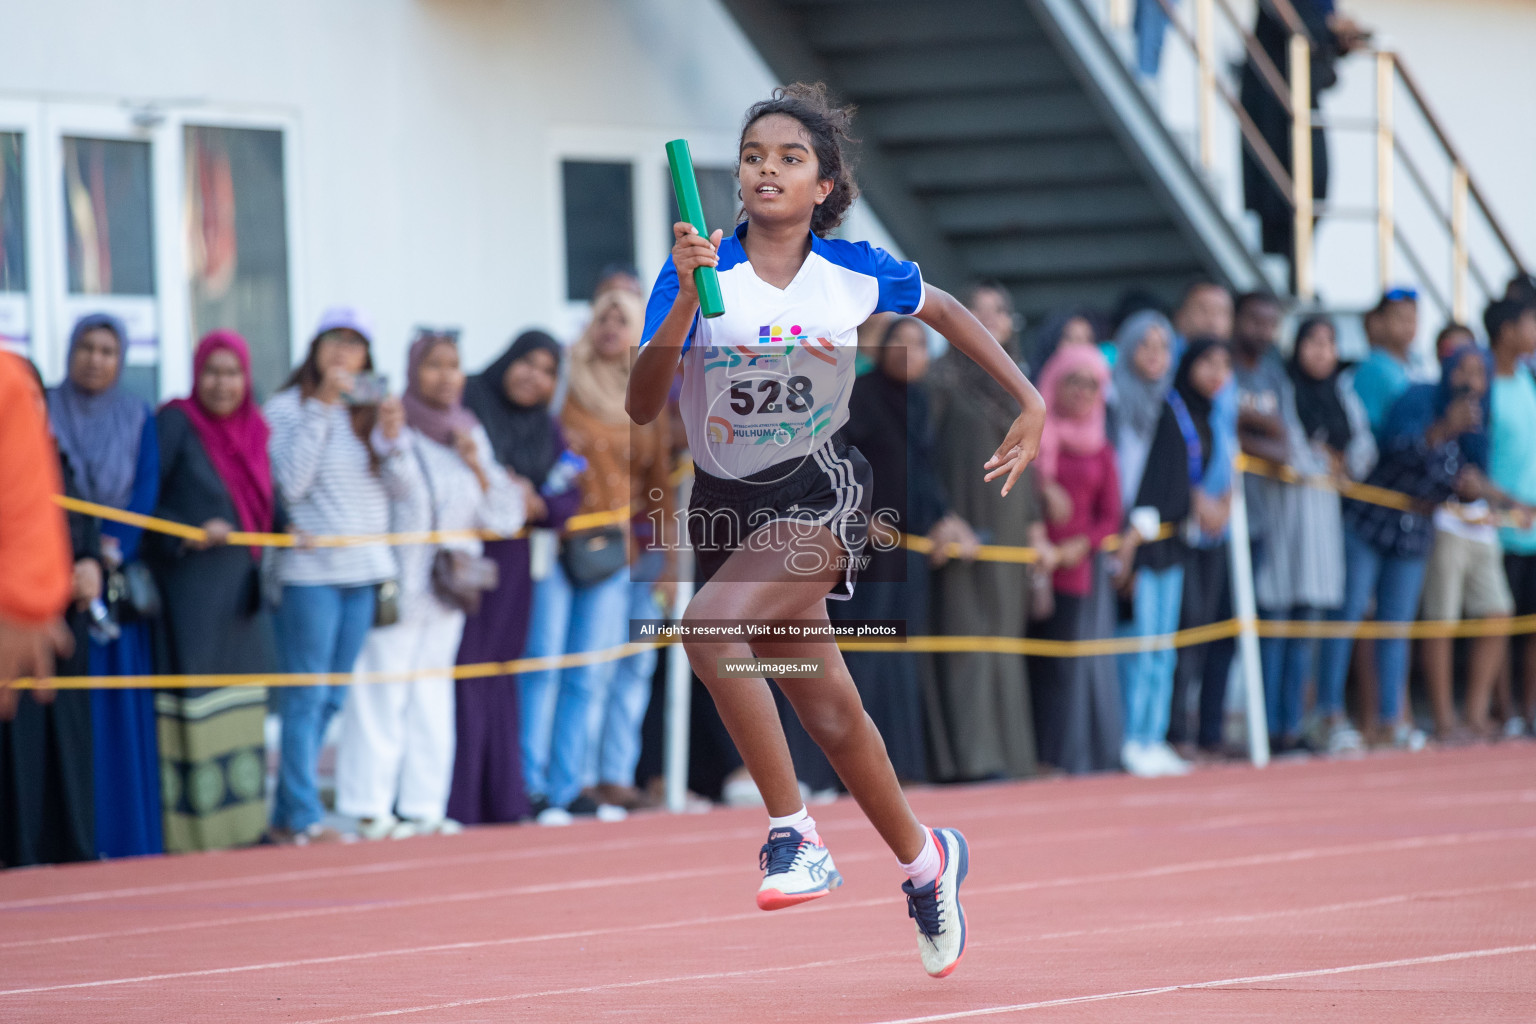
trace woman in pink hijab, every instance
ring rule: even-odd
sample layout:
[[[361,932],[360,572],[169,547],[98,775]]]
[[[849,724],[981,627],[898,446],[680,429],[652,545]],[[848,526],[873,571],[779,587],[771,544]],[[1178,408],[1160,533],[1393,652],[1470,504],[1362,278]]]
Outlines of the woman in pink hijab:
[[[1123,514],[1115,452],[1107,437],[1105,393],[1110,381],[1110,368],[1096,346],[1066,345],[1059,348],[1043,368],[1036,384],[1049,406],[1038,464],[1041,474],[1058,487],[1065,504],[1047,523],[1049,539],[1056,548],[1058,567],[1053,578],[1055,611],[1043,630],[1047,638],[1070,641],[1101,638],[1113,635],[1114,604],[1108,566],[1099,556],[1101,543],[1121,530]],[[1065,771],[1082,772],[1118,766],[1120,739],[1119,700],[1113,662],[1105,657],[1038,659],[1034,699],[1040,761]]]
[[[206,529],[207,542],[190,542],[159,534],[144,534],[145,556],[159,583],[165,609],[156,626],[161,634],[159,671],[177,674],[263,673],[278,667],[269,605],[263,599],[260,570],[262,549],[225,545],[231,531],[268,532],[284,529],[284,518],[275,496],[267,447],[269,428],[253,398],[249,350],[241,335],[224,329],[205,335],[194,352],[192,396],[167,403],[157,415],[161,486],[154,515]],[[208,701],[209,689],[164,690],[157,696],[165,849],[170,852],[213,849],[257,842],[266,824],[264,729],[266,692],[259,687],[220,690],[220,700]]]

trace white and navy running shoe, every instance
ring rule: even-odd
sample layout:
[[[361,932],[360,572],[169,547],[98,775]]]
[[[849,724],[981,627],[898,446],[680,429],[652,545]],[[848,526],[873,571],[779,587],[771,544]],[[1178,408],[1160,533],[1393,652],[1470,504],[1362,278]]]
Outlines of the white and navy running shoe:
[[[952,828],[931,829],[941,860],[940,872],[935,881],[916,888],[909,879],[901,884],[908,901],[909,916],[915,921],[919,952],[925,969],[930,976],[941,978],[950,974],[958,964],[964,952],[966,941],[966,922],[957,891],[968,873],[968,846],[962,834]]]
[[[767,842],[760,850],[760,866],[766,873],[756,898],[760,909],[770,911],[794,906],[826,895],[843,883],[842,877],[835,868],[829,851],[823,843],[805,840],[795,828],[771,828]]]

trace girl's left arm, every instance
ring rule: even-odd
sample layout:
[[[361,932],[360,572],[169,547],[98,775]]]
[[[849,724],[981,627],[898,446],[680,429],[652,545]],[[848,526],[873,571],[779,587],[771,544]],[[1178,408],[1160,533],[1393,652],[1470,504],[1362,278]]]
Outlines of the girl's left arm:
[[[996,340],[960,302],[943,290],[929,285],[926,290],[924,302],[916,317],[940,333],[956,348],[983,368],[1019,402],[1021,410],[1001,444],[984,465],[987,482],[1007,474],[1001,493],[1006,496],[1024,470],[1038,455],[1046,408],[1042,397]]]

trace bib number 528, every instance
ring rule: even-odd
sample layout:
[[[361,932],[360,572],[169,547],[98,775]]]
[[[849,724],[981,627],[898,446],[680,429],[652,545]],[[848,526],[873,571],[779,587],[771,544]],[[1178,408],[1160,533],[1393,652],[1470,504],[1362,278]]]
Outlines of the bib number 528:
[[[793,413],[806,413],[815,405],[810,377],[794,376],[783,382],[772,379],[757,381],[755,389],[759,397],[755,399],[751,382],[733,383],[730,388],[731,408],[738,416],[757,414],[779,414],[786,410]]]

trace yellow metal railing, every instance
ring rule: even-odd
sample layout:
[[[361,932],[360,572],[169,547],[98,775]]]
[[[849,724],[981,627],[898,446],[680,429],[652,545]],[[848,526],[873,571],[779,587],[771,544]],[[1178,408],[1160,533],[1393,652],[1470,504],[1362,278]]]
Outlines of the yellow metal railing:
[[[1523,262],[1400,56],[1388,50],[1356,51],[1374,63],[1374,110],[1370,117],[1315,119],[1311,101],[1311,56],[1315,42],[1290,0],[1257,0],[1288,29],[1287,72],[1276,66],[1230,0],[1154,0],[1168,17],[1171,38],[1180,42],[1194,62],[1196,143],[1191,156],[1209,176],[1218,162],[1218,116],[1223,107],[1233,118],[1245,148],[1294,213],[1294,286],[1303,304],[1315,300],[1315,227],[1319,217],[1374,220],[1377,280],[1383,290],[1405,281],[1399,261],[1413,274],[1410,280],[1451,318],[1465,323],[1473,310],[1472,285],[1486,299],[1500,296],[1503,273],[1525,271]],[[1374,134],[1376,173],[1372,201],[1362,210],[1317,203],[1313,190],[1313,127],[1337,131],[1366,131]],[[1289,119],[1290,165],[1265,139],[1222,74],[1218,37],[1223,22],[1241,43],[1245,62]],[[1414,185],[1428,207],[1432,224],[1449,257],[1444,276],[1432,272],[1419,244],[1405,234],[1395,187],[1399,173]],[[1135,0],[1084,0],[1111,36],[1126,37],[1131,29]],[[1432,152],[1415,154],[1402,125],[1404,111],[1427,127]],[[1483,250],[1508,266],[1495,270],[1473,250],[1471,231],[1479,218],[1492,243]],[[1432,159],[1449,167],[1448,183],[1435,184],[1423,168]]]

